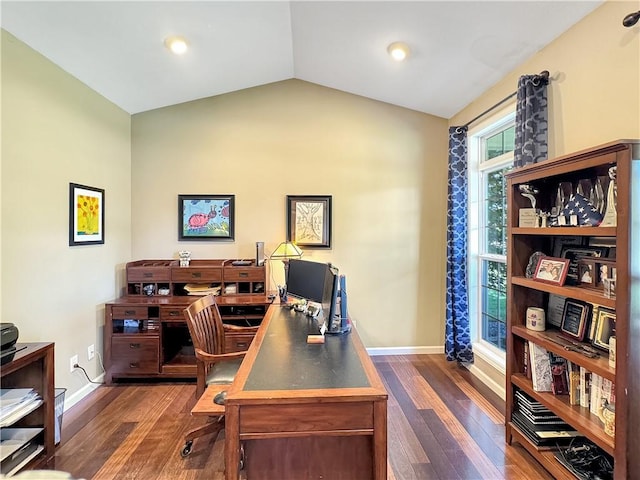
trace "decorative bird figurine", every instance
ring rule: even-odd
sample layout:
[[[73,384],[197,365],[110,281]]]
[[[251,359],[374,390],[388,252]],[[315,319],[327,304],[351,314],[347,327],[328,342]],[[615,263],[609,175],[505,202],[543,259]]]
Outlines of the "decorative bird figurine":
[[[535,209],[536,205],[536,200],[535,195],[539,194],[539,190],[530,184],[520,184],[519,187],[520,194],[527,198],[531,201],[531,208]]]

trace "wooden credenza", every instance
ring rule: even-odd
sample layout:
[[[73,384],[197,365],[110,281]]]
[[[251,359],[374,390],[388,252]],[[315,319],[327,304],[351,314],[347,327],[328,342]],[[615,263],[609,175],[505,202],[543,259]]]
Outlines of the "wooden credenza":
[[[186,286],[197,285],[221,288],[217,301],[224,323],[242,326],[258,326],[272,301],[265,291],[267,280],[267,265],[257,266],[251,261],[250,265],[235,266],[232,260],[193,260],[189,267],[180,267],[176,260],[141,260],[126,264],[127,295],[105,305],[104,365],[106,373],[105,380],[107,385],[120,378],[196,378],[196,362],[193,347],[183,313],[184,309],[199,297],[187,294]],[[227,352],[247,350],[254,335],[231,333],[225,339],[225,348]],[[153,291],[151,296],[144,291]]]
[[[313,322],[304,314],[274,303],[269,309],[232,385],[228,390],[225,406],[225,471],[227,480],[238,480],[241,457],[244,461],[247,480],[261,480],[307,478],[323,478],[335,480],[387,479],[387,392],[355,329],[347,335],[326,336],[323,344],[307,343],[307,333],[313,333]]]

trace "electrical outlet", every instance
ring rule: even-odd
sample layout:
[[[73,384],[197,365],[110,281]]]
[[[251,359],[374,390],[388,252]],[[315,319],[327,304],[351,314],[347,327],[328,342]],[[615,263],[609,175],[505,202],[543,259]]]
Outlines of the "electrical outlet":
[[[95,352],[95,346],[96,345],[92,344],[87,348],[87,356],[89,361],[93,360]]]
[[[70,372],[72,372],[76,369],[75,365],[78,365],[78,355],[75,355],[70,358]]]

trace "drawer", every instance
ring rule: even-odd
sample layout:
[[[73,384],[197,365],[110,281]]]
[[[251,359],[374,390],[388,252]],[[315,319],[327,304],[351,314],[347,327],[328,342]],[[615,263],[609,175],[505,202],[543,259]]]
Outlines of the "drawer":
[[[125,373],[134,374],[138,373],[151,374],[159,373],[159,337],[123,336],[116,338],[112,338],[112,373]]]
[[[112,306],[112,317],[115,319],[147,319],[149,315],[148,307],[144,306]]]
[[[254,337],[254,334],[225,334],[225,353],[231,353],[235,352],[244,351],[248,349]]]
[[[174,267],[171,271],[171,278],[173,283],[214,283],[222,281],[222,267]]]
[[[309,405],[297,404],[284,404],[275,402],[270,404],[256,405],[242,405],[241,410],[241,420],[240,431],[241,435],[253,433],[330,431],[369,430],[373,431],[373,402],[355,402],[325,403],[315,404],[311,409]]]
[[[170,268],[167,264],[155,266],[152,265],[132,266],[127,267],[127,282],[168,282],[170,279]]]
[[[186,306],[162,306],[160,309],[160,321],[185,321],[184,312]]]
[[[224,282],[265,282],[265,270],[261,267],[227,267],[224,271]]]

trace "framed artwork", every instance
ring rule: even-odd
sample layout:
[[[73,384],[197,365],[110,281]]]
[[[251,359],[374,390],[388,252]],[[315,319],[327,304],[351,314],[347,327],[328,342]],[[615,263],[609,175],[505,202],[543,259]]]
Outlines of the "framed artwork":
[[[590,315],[590,307],[588,303],[570,299],[566,299],[561,326],[561,332],[580,341],[584,339]]]
[[[233,241],[235,224],[235,195],[212,195],[206,194],[204,195],[178,195],[178,232],[179,240],[192,240]]]
[[[595,318],[596,323],[593,341],[594,346],[606,351],[609,351],[609,341],[612,336],[615,336],[616,320],[616,315],[615,311],[604,307],[599,307],[597,318]]]
[[[69,183],[69,246],[104,244],[105,232],[105,217],[104,213],[105,207],[105,193],[104,189],[97,188],[73,183]]]
[[[538,262],[533,278],[534,280],[542,282],[562,286],[566,278],[569,265],[569,260],[560,258],[550,257],[541,257]]]
[[[331,248],[331,232],[332,196],[313,195],[309,196],[293,196],[287,195],[287,240],[293,242],[297,245],[304,248]]]

